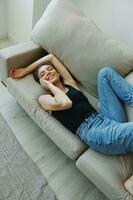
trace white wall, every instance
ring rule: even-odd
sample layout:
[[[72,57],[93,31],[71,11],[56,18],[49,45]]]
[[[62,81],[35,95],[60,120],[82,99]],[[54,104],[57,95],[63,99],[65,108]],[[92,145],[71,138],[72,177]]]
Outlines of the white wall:
[[[46,7],[50,0],[12,0],[7,0],[7,4],[8,22],[8,33],[9,37],[15,41],[19,42],[23,42],[29,40],[30,38],[30,34],[34,25],[39,19],[43,13]]]
[[[34,0],[34,2],[33,6],[34,4],[33,9],[33,28],[34,26],[41,16],[49,3],[51,0]]]
[[[0,0],[0,38],[3,38],[7,36],[7,13],[6,6],[7,8],[6,1],[6,0]]]
[[[7,4],[8,20],[8,33],[9,37],[10,37],[14,40],[18,42],[22,42],[27,40],[29,39],[32,28],[33,10],[33,0],[7,0]]]
[[[108,33],[115,38],[121,41],[133,49],[133,0],[72,0],[74,4],[75,4],[86,13],[87,16],[92,18],[103,31]],[[25,41],[29,39],[32,28],[40,17],[51,0],[4,0],[0,0],[0,35],[7,32],[6,20],[6,15],[8,12],[8,30],[9,36],[13,38],[19,42]],[[5,5],[8,9],[5,9]],[[7,5],[6,5],[6,1],[7,1]]]

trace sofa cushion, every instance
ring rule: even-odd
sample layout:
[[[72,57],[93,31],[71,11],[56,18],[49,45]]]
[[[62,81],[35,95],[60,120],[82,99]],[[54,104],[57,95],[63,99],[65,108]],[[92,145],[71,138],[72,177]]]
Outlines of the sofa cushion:
[[[87,18],[77,7],[72,4],[71,0],[52,0],[43,15],[38,22],[34,28],[32,32],[32,39],[42,47],[49,52],[54,54],[67,66],[72,73],[83,85],[90,92],[95,95],[97,90],[96,84],[97,80],[97,73],[100,68],[107,65],[110,65],[123,75],[126,75],[133,67],[133,52],[117,41],[114,40],[109,36],[101,31],[94,22]]]
[[[123,182],[128,179],[132,174],[133,164],[133,153],[128,153],[127,155],[115,156],[110,156],[99,153],[89,148],[86,152],[82,154],[78,160],[77,159],[76,165],[83,173],[85,175],[96,185],[98,189],[99,189],[111,200],[133,200],[133,197],[125,190]]]
[[[8,78],[7,81],[7,87],[9,91],[15,98],[20,104],[23,108],[37,124],[48,136],[49,138],[53,140],[56,145],[68,156],[72,159],[74,159],[78,158],[83,151],[88,148],[77,136],[72,133],[67,129],[58,121],[47,112],[44,111],[41,107],[38,102],[38,97],[43,94],[45,94],[45,92],[39,84],[35,82],[32,75],[29,75],[22,79],[16,79]]]

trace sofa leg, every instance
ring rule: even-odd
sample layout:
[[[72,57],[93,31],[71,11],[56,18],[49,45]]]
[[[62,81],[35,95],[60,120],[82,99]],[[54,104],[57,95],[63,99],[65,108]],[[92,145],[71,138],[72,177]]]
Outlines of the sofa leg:
[[[131,177],[124,182],[125,189],[133,196],[133,174]]]

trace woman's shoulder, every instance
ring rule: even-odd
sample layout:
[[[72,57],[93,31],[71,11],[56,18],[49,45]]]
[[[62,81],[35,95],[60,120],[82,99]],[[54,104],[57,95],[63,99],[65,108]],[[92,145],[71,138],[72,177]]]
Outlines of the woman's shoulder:
[[[80,91],[80,84],[75,81],[64,81],[64,85],[69,86],[71,86],[76,89]]]

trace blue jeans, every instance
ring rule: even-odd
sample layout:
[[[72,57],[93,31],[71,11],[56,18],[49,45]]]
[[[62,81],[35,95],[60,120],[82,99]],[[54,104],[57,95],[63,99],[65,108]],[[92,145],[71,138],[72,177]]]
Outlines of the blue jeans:
[[[128,152],[133,152],[133,122],[127,122],[127,116],[124,108],[123,103],[126,103],[132,107],[133,107],[133,86],[131,85],[114,70],[110,67],[105,67],[100,70],[98,74],[98,92],[100,104],[100,113],[94,113],[90,116],[84,120],[77,130],[76,133],[81,139],[93,149],[100,152],[111,155],[115,155],[124,154]]]

